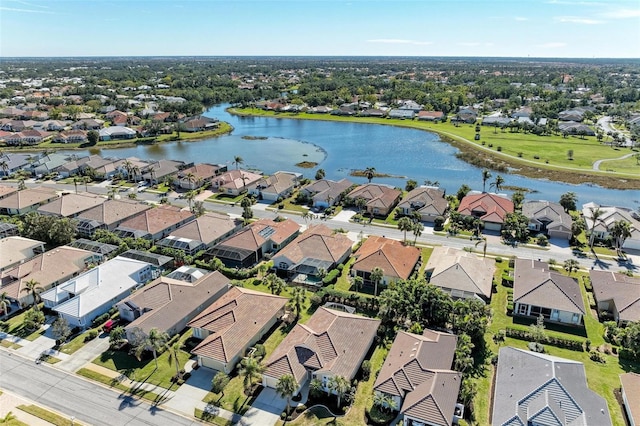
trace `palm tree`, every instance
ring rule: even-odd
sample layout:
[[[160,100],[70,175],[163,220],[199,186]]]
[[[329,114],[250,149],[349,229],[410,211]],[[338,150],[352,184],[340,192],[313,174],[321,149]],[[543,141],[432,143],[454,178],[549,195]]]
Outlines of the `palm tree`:
[[[243,378],[243,385],[245,392],[251,389],[254,379],[257,379],[261,377],[261,373],[264,371],[264,367],[258,362],[258,360],[252,357],[245,357],[241,362],[241,367],[239,373]]]
[[[236,171],[239,167],[239,165],[243,164],[244,162],[243,158],[240,156],[235,156],[234,158],[233,165],[234,163],[236,167]]]
[[[11,302],[8,298],[8,294],[5,290],[0,296],[0,308],[3,312],[5,319],[8,315],[9,309]]]
[[[117,187],[111,187],[108,191],[108,199],[114,199],[118,192],[119,191]]]
[[[360,215],[362,212],[362,208],[366,206],[367,202],[367,200],[362,197],[358,197],[355,201],[355,205],[357,206],[359,211],[358,212]]]
[[[407,216],[400,218],[400,219],[397,224],[398,229],[404,232],[404,239],[405,245],[407,240],[406,237],[407,231],[411,231],[413,228],[413,223]]]
[[[372,181],[373,177],[375,177],[376,173],[376,171],[375,167],[367,167],[364,171],[363,173],[366,178],[367,178],[369,183]]]
[[[190,187],[197,181],[197,178],[193,173],[189,172],[182,178],[187,181],[189,185],[189,189],[194,189]]]
[[[623,245],[627,238],[631,237],[631,227],[630,223],[624,220],[618,220],[613,223],[611,233],[615,240],[615,245],[618,252],[620,253]]]
[[[486,182],[490,179],[492,175],[488,169],[483,169],[482,172],[483,190],[483,192],[486,192],[485,187],[486,189]]]
[[[40,285],[41,284],[33,279],[31,279],[24,283],[24,287],[21,291],[29,293],[33,299],[33,308],[38,311],[38,304],[41,299],[39,294],[44,290]]]
[[[351,384],[345,377],[337,375],[338,376],[332,376],[329,380],[328,384],[331,391],[335,392],[337,399],[337,404],[339,408],[341,405],[341,400],[348,391],[350,390]]]
[[[355,276],[353,280],[353,283],[357,293],[358,292],[359,292],[362,287],[364,279],[360,276]]]
[[[91,183],[91,178],[88,176],[83,176],[82,179],[83,184],[84,182],[85,188],[85,192],[88,192],[88,186],[87,186],[90,181]]]
[[[169,366],[175,363],[176,373],[176,379],[181,378],[180,369],[180,364],[179,355],[181,347],[181,343],[178,341],[171,346],[167,348],[169,349],[169,356],[168,360]]]
[[[274,273],[269,273],[263,280],[263,281],[267,287],[271,292],[271,294],[279,294],[283,291],[285,286],[285,282]]]
[[[503,177],[499,175],[497,175],[494,182],[490,184],[490,187],[495,187],[496,191],[499,192],[503,185],[505,181]]]
[[[158,368],[157,353],[160,349],[161,350],[167,346],[167,342],[170,338],[166,332],[161,332],[156,328],[152,328],[149,332],[147,336],[136,346],[135,351],[135,356],[139,359],[144,351],[151,350],[155,361],[156,369]]]
[[[122,164],[122,168],[127,172],[127,179],[128,181],[132,181],[132,169],[133,165],[129,160],[125,160]]]
[[[486,257],[487,247],[487,239],[486,237],[482,237],[482,239],[476,242],[475,246],[477,247],[480,243],[483,243],[483,257]]]
[[[323,384],[321,380],[317,378],[313,378],[309,383],[309,395],[316,398],[320,396],[324,391],[324,389]]]
[[[75,190],[76,195],[78,192],[78,183],[83,182],[83,179],[81,177],[77,176],[76,175],[73,179]]]
[[[304,288],[300,287],[295,287],[292,292],[292,296],[289,301],[289,305],[295,309],[296,313],[296,322],[300,317],[302,308],[307,299],[307,294]]]
[[[378,296],[378,285],[383,278],[384,276],[384,270],[381,268],[376,266],[372,270],[370,274],[370,280],[373,281],[374,285],[374,296]]]
[[[12,411],[8,411],[4,417],[0,418],[0,423],[5,424],[12,424],[14,420],[17,420],[17,416],[14,415]]]
[[[414,247],[416,243],[417,242],[417,238],[421,236],[424,229],[424,225],[420,222],[415,222],[412,227],[412,231],[414,235]]]
[[[196,191],[192,191],[194,190],[186,192],[184,196],[184,198],[187,200],[189,207],[190,212],[192,209],[192,205],[193,201],[196,197]]]
[[[0,168],[2,171],[4,176],[9,174],[7,173],[9,168],[8,163],[6,160],[2,160],[1,162],[0,160]]]
[[[571,275],[572,272],[577,271],[579,267],[579,263],[574,259],[566,259],[564,263],[564,269]]]
[[[291,398],[297,390],[298,385],[293,375],[289,374],[284,374],[286,375],[281,376],[276,385],[276,391],[282,398],[286,398],[287,402],[286,412],[289,413],[290,407],[290,402]]]
[[[595,241],[595,228],[597,223],[601,221],[601,217],[606,213],[598,207],[594,208],[590,206],[589,211],[590,211],[589,218],[592,222],[590,238],[589,239],[589,245],[592,249]]]

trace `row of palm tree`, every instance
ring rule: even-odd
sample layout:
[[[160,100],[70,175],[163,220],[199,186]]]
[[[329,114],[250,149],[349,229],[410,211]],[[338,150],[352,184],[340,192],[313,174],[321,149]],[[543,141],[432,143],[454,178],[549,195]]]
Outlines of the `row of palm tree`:
[[[505,179],[500,175],[497,175],[494,182],[490,183],[490,188],[495,187],[495,190],[499,192],[502,188],[504,183],[505,183]],[[483,192],[486,192],[486,184],[487,182],[492,176],[491,172],[487,169],[486,168],[482,170]]]

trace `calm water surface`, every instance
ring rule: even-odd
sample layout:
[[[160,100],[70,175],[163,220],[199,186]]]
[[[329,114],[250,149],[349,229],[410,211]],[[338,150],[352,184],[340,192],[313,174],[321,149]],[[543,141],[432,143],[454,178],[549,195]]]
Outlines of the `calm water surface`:
[[[266,173],[272,173],[278,170],[300,171],[307,177],[313,177],[317,168],[324,168],[327,178],[334,179],[349,177],[350,170],[374,167],[380,172],[403,178],[377,178],[373,182],[381,182],[403,187],[407,178],[415,179],[421,185],[425,180],[436,181],[450,193],[455,192],[465,182],[474,189],[482,190],[481,170],[455,158],[457,149],[439,139],[437,134],[423,131],[382,125],[285,119],[278,119],[267,117],[239,117],[228,114],[224,109],[229,105],[220,105],[210,109],[204,114],[230,123],[235,128],[231,135],[194,142],[177,142],[148,146],[102,150],[101,155],[119,157],[135,156],[144,159],[174,159],[191,162],[232,163],[234,156],[241,156],[245,162],[244,167],[259,169]],[[505,184],[537,190],[536,194],[528,194],[526,199],[544,199],[557,202],[560,195],[568,191],[577,192],[579,204],[593,201],[608,205],[616,205],[637,208],[640,202],[640,190],[611,190],[588,185],[572,185],[528,178],[512,174],[504,174]],[[320,163],[315,169],[302,169],[294,165],[302,160]],[[266,140],[244,140],[242,136],[268,137]],[[365,178],[350,178],[355,182],[365,182]]]

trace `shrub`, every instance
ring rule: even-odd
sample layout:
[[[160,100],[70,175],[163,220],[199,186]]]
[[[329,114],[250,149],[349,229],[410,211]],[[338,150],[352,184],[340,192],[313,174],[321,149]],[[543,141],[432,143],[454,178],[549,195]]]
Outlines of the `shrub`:
[[[369,379],[371,371],[371,363],[369,360],[365,360],[362,364],[362,376],[365,381]]]
[[[584,344],[584,340],[579,340],[569,339],[552,336],[545,336],[541,341],[541,343],[575,351],[583,351]],[[516,329],[517,328],[506,327],[506,333],[507,337],[515,338],[521,340],[528,340],[530,339],[528,330]]]
[[[537,160],[540,159],[540,156],[536,155],[534,155],[533,158]]]
[[[307,409],[306,405],[303,404],[299,404],[295,409],[296,412],[299,413],[300,413]]]
[[[92,322],[92,328],[95,328],[103,324],[110,318],[110,314],[109,313],[105,313],[95,318]]]
[[[98,336],[98,331],[96,330],[90,330],[87,334],[84,339],[85,342],[87,342],[94,339]]]
[[[517,155],[520,159],[521,158],[523,157],[523,153],[522,152],[518,152]]]
[[[322,281],[324,285],[330,284],[334,284],[337,280],[338,276],[340,272],[338,269],[333,269],[335,270],[330,271],[323,279]]]
[[[255,351],[254,356],[257,358],[262,358],[265,356],[266,352],[266,350],[263,344],[257,344],[253,347],[255,347]]]
[[[501,263],[503,261],[502,257],[498,256],[495,258],[495,262],[497,263]]]
[[[502,147],[501,146],[497,146],[497,148],[496,148],[498,152],[501,152],[502,151]]]
[[[601,363],[606,363],[606,359],[604,355],[594,350],[589,353],[589,358],[593,361]]]
[[[338,265],[337,266],[337,270],[339,271],[343,271],[344,267],[344,264],[340,264]]]
[[[322,303],[322,296],[320,296],[317,294],[313,294],[310,299],[311,305],[316,307],[321,305]]]

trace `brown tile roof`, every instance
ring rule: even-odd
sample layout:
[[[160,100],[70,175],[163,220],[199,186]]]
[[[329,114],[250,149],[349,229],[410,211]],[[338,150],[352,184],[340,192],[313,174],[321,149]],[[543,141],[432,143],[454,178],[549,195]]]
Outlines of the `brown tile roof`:
[[[67,246],[62,246],[44,253],[15,267],[2,272],[1,279],[0,293],[7,291],[9,297],[17,300],[27,296],[26,292],[23,292],[25,282],[33,279],[39,283],[41,287],[45,290],[53,286],[54,283],[60,283],[65,281],[86,268],[85,260],[95,255],[91,252]]]
[[[373,208],[375,207],[388,209],[398,200],[402,193],[402,192],[394,188],[384,185],[369,183],[368,184],[362,185],[356,188],[348,194],[348,197],[352,199],[363,198],[367,201],[367,207]]]
[[[215,271],[202,277],[193,283],[187,282],[165,277],[158,278],[122,301],[120,304],[131,302],[144,311],[142,315],[129,324],[127,329],[136,327],[147,333],[153,328],[164,331],[169,330],[184,318],[196,314],[195,310],[207,299],[229,287],[231,281],[219,272]]]
[[[437,286],[454,289],[481,295],[488,299],[491,297],[493,277],[495,272],[495,260],[488,258],[482,258],[474,254],[448,247],[435,247],[424,270],[429,271],[433,271],[430,279],[430,283]]]
[[[612,300],[619,315],[619,319],[623,321],[635,322],[640,320],[640,279],[630,277],[624,274],[607,271],[601,271],[591,270],[590,275],[594,296],[597,302]]]
[[[278,253],[277,257],[283,256],[295,263],[299,262],[306,258],[316,259],[335,263],[342,259],[346,253],[350,253],[353,242],[346,235],[339,233],[334,233],[333,230],[321,224],[317,225],[312,225],[305,231]]]
[[[290,219],[280,222],[276,222],[269,219],[262,219],[247,226],[221,243],[221,245],[237,248],[255,251],[269,239],[278,245],[290,238],[298,232],[300,228],[298,224]],[[266,239],[263,235],[267,235]],[[274,231],[272,234],[270,230]]]
[[[454,371],[436,371],[414,391],[408,394],[405,399],[401,409],[402,413],[410,417],[426,421],[430,424],[446,426],[450,425],[452,421],[458,396],[462,378],[462,374]]]
[[[285,374],[293,374],[299,384],[306,379],[305,365],[314,370],[342,376],[350,380],[354,377],[371,345],[376,334],[380,320],[355,315],[320,307],[305,324],[297,324],[266,361],[265,375],[278,378]]]
[[[0,185],[0,199],[1,199],[7,196],[16,192],[17,192],[17,188],[9,186]]]
[[[517,259],[515,263],[513,301],[520,303],[568,312],[582,314],[586,312],[578,283],[574,279],[555,272],[550,272],[547,263],[524,259]]]
[[[0,208],[15,209],[23,209],[55,198],[58,196],[54,190],[40,187],[28,188],[11,194],[0,200]]]
[[[443,215],[446,211],[448,207],[448,202],[444,197],[444,191],[435,188],[425,187],[418,187],[409,192],[401,201],[398,206],[401,208],[405,208],[434,215]]]
[[[112,199],[105,202],[80,214],[77,219],[94,220],[107,225],[111,225],[118,222],[139,214],[151,208],[149,205],[131,200],[118,200]]]
[[[457,211],[461,214],[469,216],[473,215],[478,217],[482,220],[495,223],[503,223],[507,214],[514,212],[514,206],[512,201],[506,198],[494,194],[486,193],[474,194],[465,196],[461,201]]]
[[[18,236],[12,236],[0,239],[0,270],[6,267],[22,262],[31,257],[35,251],[40,250],[40,252],[44,251],[44,243],[40,241],[35,240]]]
[[[620,380],[628,402],[627,410],[630,411],[634,422],[638,424],[640,420],[640,374],[631,372],[620,375]]]
[[[58,198],[57,199],[38,208],[37,212],[43,214],[51,214],[64,217],[72,217],[82,212],[105,202],[106,198],[94,194],[82,193],[70,193]]]
[[[229,215],[217,213],[209,212],[203,215],[173,231],[170,235],[183,238],[187,238],[193,240],[200,241],[206,244],[213,242],[240,226],[242,222],[240,220],[232,219]]]
[[[227,363],[238,355],[263,327],[283,310],[287,302],[287,298],[233,286],[229,291],[190,322],[188,326],[194,328],[201,328],[207,330],[210,334],[192,350],[193,354],[211,358]]]
[[[215,165],[203,163],[200,163],[188,168],[183,170],[178,173],[178,179],[184,179],[189,173],[193,174],[196,180],[198,179],[205,180],[210,179],[215,176],[220,167],[219,165]]]
[[[399,241],[377,236],[369,236],[357,251],[354,256],[357,260],[352,266],[352,270],[370,272],[373,268],[378,267],[382,268],[385,276],[402,280],[408,279],[411,273],[420,259],[421,254],[419,249],[415,247],[406,246]]]
[[[242,189],[262,179],[262,175],[243,170],[238,169],[228,171],[216,177],[212,182],[217,186],[221,188],[234,189]]]
[[[128,219],[121,224],[118,228],[125,228],[146,231],[153,235],[185,221],[195,217],[192,213],[175,206],[167,205],[162,205],[145,211],[141,214]]]

